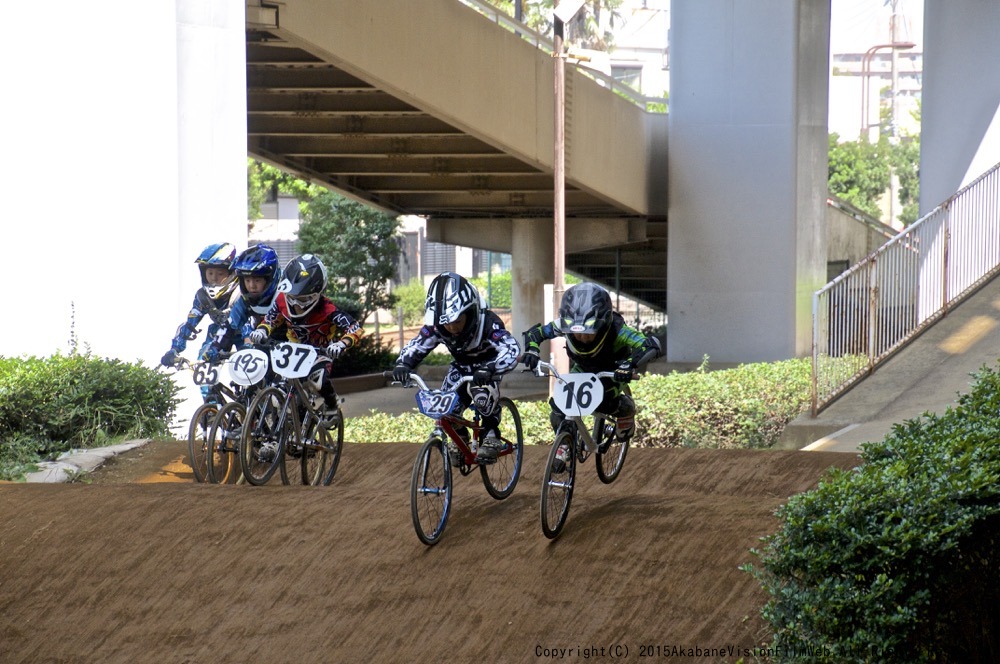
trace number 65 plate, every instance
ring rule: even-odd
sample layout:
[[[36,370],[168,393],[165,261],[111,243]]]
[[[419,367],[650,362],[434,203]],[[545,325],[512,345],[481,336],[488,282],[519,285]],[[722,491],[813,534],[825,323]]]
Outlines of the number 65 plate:
[[[573,374],[565,375],[554,391],[553,397],[558,407],[568,416],[584,416],[592,414],[602,402],[604,395],[604,386],[596,375],[591,373],[575,373]]]

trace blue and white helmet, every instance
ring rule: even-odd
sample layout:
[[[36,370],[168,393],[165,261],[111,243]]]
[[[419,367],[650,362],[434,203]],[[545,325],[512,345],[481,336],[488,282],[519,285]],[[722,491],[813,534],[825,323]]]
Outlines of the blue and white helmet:
[[[272,248],[265,244],[258,244],[247,249],[235,259],[234,268],[243,297],[253,312],[263,315],[267,313],[275,297],[281,274],[278,268],[278,256]],[[245,277],[261,277],[267,279],[267,285],[263,292],[255,294],[249,293],[244,281]]]
[[[236,256],[235,246],[229,243],[219,243],[209,245],[200,253],[195,262],[198,266],[201,274],[202,287],[211,299],[218,303],[234,291],[236,286],[236,279],[233,269],[233,263]],[[209,284],[205,274],[208,267],[220,267],[226,269],[230,275],[220,284]]]

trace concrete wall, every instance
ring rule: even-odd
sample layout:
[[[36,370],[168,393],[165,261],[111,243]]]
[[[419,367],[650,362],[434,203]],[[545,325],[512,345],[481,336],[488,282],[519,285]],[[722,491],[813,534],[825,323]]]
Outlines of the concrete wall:
[[[920,213],[925,215],[957,191],[1000,161],[1000,65],[1000,39],[1000,4],[994,0],[925,0],[924,69],[922,113]]]
[[[847,261],[848,267],[860,261],[880,247],[894,235],[895,231],[890,227],[873,220],[863,221],[849,212],[829,204],[826,209],[827,245],[827,263]]]
[[[677,1],[672,2],[669,186],[668,293],[669,329],[667,355],[669,361],[696,361],[706,354],[718,362],[770,361],[806,354],[811,344],[811,293],[825,282],[826,253],[823,205],[826,197],[827,107],[829,4],[804,0],[772,0],[750,3],[735,0]]]
[[[66,353],[72,322],[81,352],[88,347],[95,355],[158,363],[200,284],[194,260],[204,245],[225,240],[245,247],[246,221],[246,144],[244,3],[240,0],[180,0],[150,3],[110,0],[99,9],[78,3],[31,2],[11,6],[6,16],[12,29],[24,35],[45,35],[26,58],[24,41],[7,40],[0,44],[5,95],[5,158],[0,165],[10,192],[17,192],[0,228],[20,313],[0,330],[0,355]]]

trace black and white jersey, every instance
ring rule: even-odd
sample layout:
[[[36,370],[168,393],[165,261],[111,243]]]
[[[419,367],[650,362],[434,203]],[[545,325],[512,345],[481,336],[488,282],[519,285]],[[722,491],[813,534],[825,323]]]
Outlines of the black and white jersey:
[[[453,357],[454,364],[462,370],[471,374],[476,368],[486,368],[497,374],[507,373],[515,368],[520,351],[520,346],[496,314],[488,310],[483,310],[479,316],[479,327],[466,344],[457,344],[452,338],[439,334],[434,325],[424,325],[415,337],[404,346],[397,361],[413,369],[439,344],[444,343]]]

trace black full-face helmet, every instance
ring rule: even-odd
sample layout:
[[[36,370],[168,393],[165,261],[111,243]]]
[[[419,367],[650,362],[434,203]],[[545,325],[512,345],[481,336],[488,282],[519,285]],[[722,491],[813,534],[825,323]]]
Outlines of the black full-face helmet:
[[[319,258],[311,254],[304,254],[290,260],[284,271],[284,277],[279,287],[279,292],[284,292],[289,314],[293,318],[301,318],[309,314],[319,301],[327,285],[327,272],[325,266]]]
[[[587,355],[596,352],[602,345],[612,324],[613,312],[610,296],[606,290],[594,283],[580,283],[572,286],[564,292],[555,326],[565,337],[569,349],[576,354]],[[592,335],[592,340],[583,341],[573,336],[577,334],[584,335]]]
[[[429,286],[425,305],[425,324],[433,326],[438,334],[448,342],[457,345],[465,345],[472,339],[479,327],[480,312],[484,305],[478,290],[465,278],[453,272],[445,272],[436,277]],[[449,332],[445,326],[453,324],[465,314],[464,324],[458,332]]]

